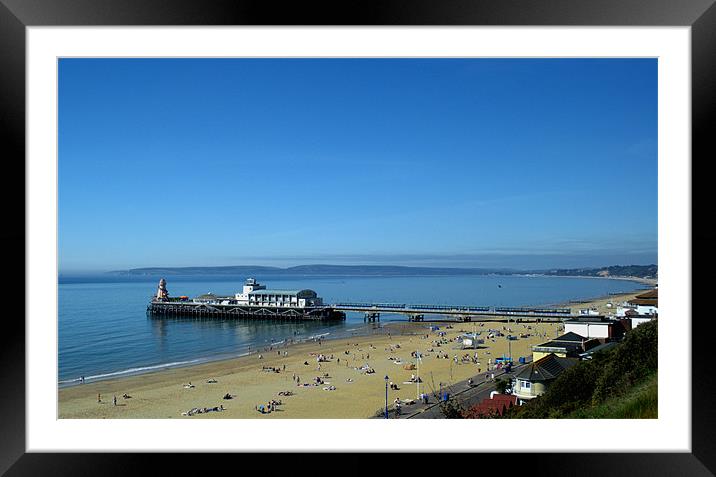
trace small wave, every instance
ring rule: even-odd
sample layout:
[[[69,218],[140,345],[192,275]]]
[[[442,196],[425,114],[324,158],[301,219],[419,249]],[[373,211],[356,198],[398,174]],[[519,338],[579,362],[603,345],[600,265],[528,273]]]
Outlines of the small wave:
[[[166,363],[150,366],[138,367],[107,373],[88,376],[84,377],[85,382],[105,380],[109,378],[137,374],[141,374],[153,371],[167,368],[185,366],[209,361],[209,358],[199,358],[191,360]],[[61,380],[57,384],[64,385],[82,382],[81,378],[73,378],[75,379]]]
[[[207,360],[202,358],[192,360],[167,363],[151,366],[139,367],[108,373],[90,376],[85,376],[85,381],[90,380],[95,380],[104,379],[115,376],[119,376],[129,374],[139,373],[177,366],[182,366],[190,364],[196,364]]]
[[[327,333],[317,334],[309,337],[305,339],[309,340],[324,337],[330,335],[330,333],[328,332]]]

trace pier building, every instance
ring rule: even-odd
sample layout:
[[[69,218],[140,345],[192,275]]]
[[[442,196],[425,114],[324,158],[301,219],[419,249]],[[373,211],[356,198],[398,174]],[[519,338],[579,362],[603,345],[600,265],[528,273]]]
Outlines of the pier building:
[[[228,317],[235,318],[287,319],[300,320],[326,320],[345,319],[345,313],[325,304],[315,291],[307,289],[299,290],[271,290],[260,284],[253,278],[248,278],[243,286],[242,290],[231,296],[219,296],[210,292],[190,299],[186,296],[170,297],[166,287],[166,281],[161,278],[156,294],[146,309],[149,314],[155,316]]]

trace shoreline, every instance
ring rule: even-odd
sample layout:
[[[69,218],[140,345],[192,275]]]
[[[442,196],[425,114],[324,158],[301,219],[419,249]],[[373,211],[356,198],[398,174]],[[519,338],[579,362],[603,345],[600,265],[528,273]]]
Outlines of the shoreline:
[[[259,353],[292,347],[310,343],[317,343],[317,338],[324,342],[329,341],[369,336],[375,334],[370,331],[384,327],[375,323],[356,323],[356,327],[343,332],[351,332],[351,336],[341,336],[337,333],[334,337],[327,337],[332,333],[321,333],[302,339],[291,339],[287,342],[283,340],[254,349],[250,346],[244,351],[237,354],[200,357],[174,363],[147,365],[143,367],[110,372],[93,377],[85,378],[85,383],[80,382],[80,378],[58,381],[58,389],[65,389],[83,385],[148,375],[173,370],[183,369],[215,363],[220,363],[248,357]],[[388,322],[387,324],[398,322]]]
[[[227,355],[228,354],[192,358],[176,363],[169,363],[151,364],[125,370],[111,371],[89,378],[85,378],[85,383],[80,382],[80,378],[58,380],[57,389],[65,389],[83,385],[147,375],[179,369],[184,369],[212,363],[219,363],[247,357],[271,349],[277,348],[281,342],[269,344],[252,350],[250,345],[247,350]],[[393,320],[382,323],[355,323],[355,327],[348,330],[343,330],[332,337],[330,332],[317,334],[303,339],[290,340],[285,346],[295,346],[305,343],[316,342],[316,337],[321,337],[322,341],[329,341],[369,336],[375,334],[371,331],[388,326],[392,326],[402,323],[410,323],[406,320]],[[526,305],[529,306],[539,306],[572,308],[576,305],[586,305],[590,303],[615,298],[619,296],[636,294],[640,290],[635,290],[631,292],[620,293],[616,295],[601,295],[583,298],[579,301],[571,301],[547,304]],[[544,277],[572,278],[611,279],[630,281],[643,284],[650,284],[649,280],[654,282],[652,286],[656,284],[656,280],[633,277],[607,277],[540,275]],[[461,324],[465,322],[455,321],[449,318],[442,317],[431,320],[426,320],[421,323],[450,324]],[[490,323],[477,321],[474,323]],[[491,323],[499,323],[498,320]],[[349,337],[346,333],[351,333]]]
[[[619,276],[595,276],[573,275],[539,275],[546,277],[569,278],[579,278],[602,279],[621,280],[626,281],[630,281],[643,284],[649,285],[653,287],[658,284],[658,279],[637,277]]]

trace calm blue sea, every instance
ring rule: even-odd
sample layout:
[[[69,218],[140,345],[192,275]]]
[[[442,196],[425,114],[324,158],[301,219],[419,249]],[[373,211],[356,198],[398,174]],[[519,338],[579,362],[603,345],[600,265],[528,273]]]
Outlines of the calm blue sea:
[[[146,305],[156,290],[158,278],[102,277],[61,277],[59,283],[59,385],[69,385],[82,375],[88,381],[237,356],[288,339],[308,339],[320,335],[331,337],[349,336],[364,327],[361,314],[349,314],[344,323],[289,323],[207,319],[151,319],[146,314]],[[260,282],[277,289],[313,289],[328,303],[344,301],[447,304],[486,306],[531,306],[555,304],[644,288],[642,284],[620,280],[530,276],[350,277],[308,277],[296,278],[257,276]],[[233,294],[243,285],[243,277],[167,277],[167,286],[171,295],[195,296],[202,293]],[[399,315],[381,317],[382,321],[405,320]]]

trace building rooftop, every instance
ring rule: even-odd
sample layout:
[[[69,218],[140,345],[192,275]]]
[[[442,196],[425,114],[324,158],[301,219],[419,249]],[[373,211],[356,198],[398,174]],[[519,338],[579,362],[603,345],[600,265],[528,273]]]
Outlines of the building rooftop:
[[[637,295],[636,296],[637,299],[657,299],[658,297],[658,289],[653,289],[641,294]]]
[[[542,381],[546,381],[554,379],[565,370],[575,365],[579,361],[571,358],[560,358],[553,354],[550,354],[532,363],[518,373],[515,377],[521,379],[533,382]]]
[[[251,295],[287,295],[294,296],[299,295],[303,297],[317,297],[316,292],[312,290],[307,289],[299,290],[291,290],[264,289],[260,290],[254,290],[248,293]]]
[[[581,343],[577,343],[564,341],[553,341],[555,340],[532,346],[533,350],[537,348],[562,348],[567,350],[579,348],[581,347]]]
[[[594,323],[603,324],[612,324],[616,321],[611,320],[604,316],[579,316],[581,317],[576,317],[568,320],[564,320],[563,323],[585,323],[596,324]]]
[[[280,290],[262,289],[260,290],[255,290],[248,293],[251,294],[260,294],[281,295],[296,295],[302,290]]]
[[[584,356],[593,354],[599,351],[605,350],[610,348],[618,344],[618,343],[613,341],[611,342],[607,342],[603,344],[601,344],[585,352],[580,354],[580,356]]]
[[[233,297],[219,296],[212,293],[206,293],[196,297],[196,299],[208,300],[212,300],[223,299],[231,298]]]
[[[552,341],[559,342],[557,341],[572,342],[581,343],[588,338],[586,338],[576,333],[572,332],[569,332],[553,339]]]

